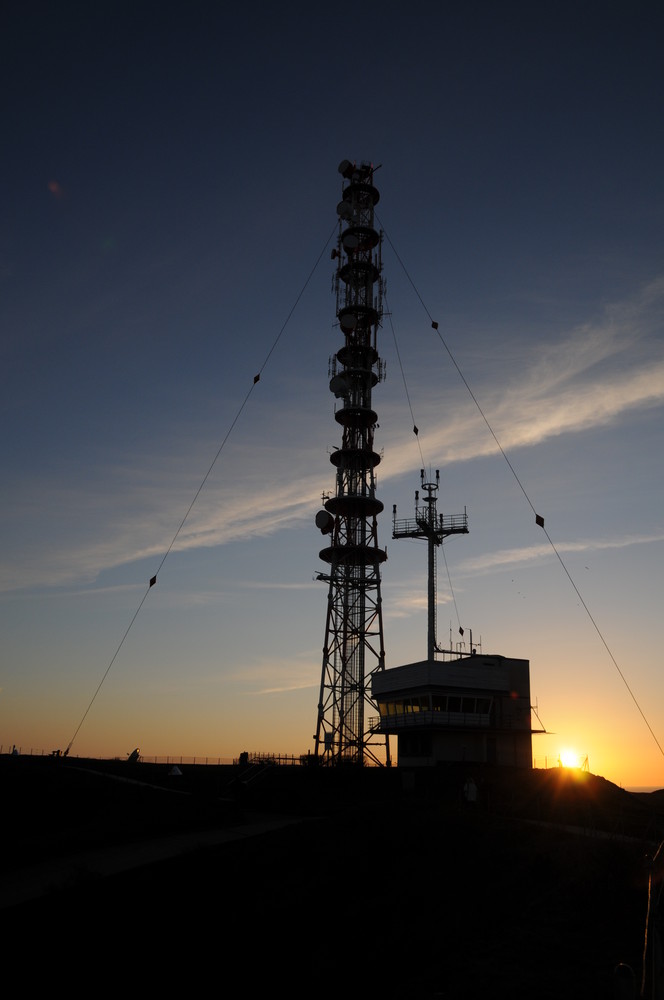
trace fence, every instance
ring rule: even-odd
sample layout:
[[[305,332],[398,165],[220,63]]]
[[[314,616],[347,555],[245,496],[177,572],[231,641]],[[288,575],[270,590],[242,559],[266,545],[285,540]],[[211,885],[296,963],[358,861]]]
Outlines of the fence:
[[[309,761],[312,757],[307,754],[299,755],[275,754],[260,752],[244,752],[232,763],[239,763],[243,765],[259,763],[292,766],[298,766]]]
[[[173,765],[229,765],[237,763],[237,759],[228,757],[194,756],[177,755],[155,756],[139,755],[140,761],[147,763]],[[39,757],[61,757],[64,755],[59,751],[47,751],[36,748],[1,744],[0,749],[0,754]],[[69,759],[92,760],[106,761],[110,759],[118,761],[126,761],[130,755],[128,753],[123,756],[109,757],[99,757],[87,755],[69,754]]]
[[[545,756],[535,757],[533,761],[533,767],[537,769],[547,769],[563,767],[570,769],[579,769],[583,771],[589,771],[589,762],[588,755],[571,756],[558,754],[554,756]]]

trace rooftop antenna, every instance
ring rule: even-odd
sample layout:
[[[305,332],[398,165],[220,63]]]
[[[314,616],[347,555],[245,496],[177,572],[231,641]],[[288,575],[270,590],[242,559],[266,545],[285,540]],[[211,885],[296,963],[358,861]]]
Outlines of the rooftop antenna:
[[[330,389],[339,403],[334,418],[342,430],[342,445],[331,453],[330,460],[336,470],[335,494],[323,496],[325,509],[317,513],[316,525],[330,540],[319,556],[330,568],[317,576],[329,585],[314,755],[319,763],[390,764],[389,736],[372,731],[364,711],[368,707],[377,713],[377,706],[371,697],[371,676],[385,667],[380,579],[380,567],[388,555],[377,543],[377,516],[384,506],[376,497],[376,470],[381,458],[374,448],[374,432],[378,417],[372,406],[372,389],[384,378],[384,367],[377,351],[377,333],[382,317],[382,235],[374,227],[374,209],[380,195],[373,183],[374,165],[343,160],[338,169],[342,176],[342,200],[338,203],[339,229],[337,245],[331,256],[337,261],[334,280],[337,319],[345,343],[329,361]]]
[[[436,549],[448,536],[468,533],[468,522],[466,508],[462,515],[445,516],[437,513],[437,504],[440,474],[438,469],[435,474],[435,481],[425,481],[425,470],[421,469],[422,500],[417,489],[415,493],[415,517],[411,519],[397,520],[397,505],[393,506],[393,539],[407,538],[424,539],[428,544],[428,609],[427,660],[434,660],[436,652],[442,652],[437,644],[436,631],[437,578],[436,559]]]

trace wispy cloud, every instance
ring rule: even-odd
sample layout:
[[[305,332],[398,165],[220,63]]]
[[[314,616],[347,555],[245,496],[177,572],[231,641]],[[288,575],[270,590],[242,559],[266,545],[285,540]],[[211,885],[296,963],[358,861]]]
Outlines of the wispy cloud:
[[[319,686],[320,682],[319,680],[305,682],[264,688],[250,692],[253,695],[262,696],[266,695],[279,694],[295,691],[315,688]]]
[[[607,306],[599,320],[581,325],[554,342],[523,348],[523,365],[513,378],[492,386],[490,371],[480,386],[470,385],[487,420],[505,452],[536,445],[554,437],[609,425],[628,412],[664,404],[664,276],[642,288],[632,299]],[[436,393],[427,394],[435,401],[416,413],[423,450],[437,464],[465,461],[495,453],[498,447],[481,413],[465,389],[459,390],[453,400],[439,400]],[[390,471],[412,466],[412,437],[405,437],[397,444],[390,444]]]
[[[516,565],[524,565],[533,563],[549,557],[556,557],[549,542],[537,545],[496,551],[459,562],[458,573],[474,574],[512,568]],[[625,548],[635,545],[659,543],[664,542],[664,534],[657,535],[631,535],[618,539],[596,539],[556,543],[556,549],[560,554],[580,553]]]
[[[238,693],[244,696],[255,697],[301,691],[317,687],[320,683],[320,672],[321,654],[319,649],[302,649],[294,651],[293,656],[286,658],[280,656],[260,657],[256,660],[242,663],[238,670],[227,676],[236,686]]]
[[[325,413],[303,424],[300,442],[295,443],[287,430],[298,424],[283,406],[271,424],[261,411],[261,436],[249,447],[246,425],[244,442],[229,445],[173,543],[174,533],[195,492],[192,455],[152,454],[98,468],[90,484],[34,480],[18,485],[14,507],[21,542],[11,539],[0,568],[0,590],[94,582],[102,571],[144,558],[160,560],[172,542],[174,552],[197,549],[257,538],[306,523],[310,528],[312,512],[321,501],[322,470],[318,437]],[[584,324],[556,341],[525,351],[522,369],[498,387],[486,376],[474,390],[486,416],[506,453],[537,445],[549,439],[616,423],[624,413],[664,404],[664,359],[661,352],[664,323],[664,276],[646,286],[629,300],[608,306],[598,321]],[[426,403],[416,415],[424,452],[437,465],[479,458],[496,452],[497,446],[472,400],[461,385],[452,402],[429,390]],[[411,432],[390,431],[388,456],[380,468],[380,485],[419,466]],[[25,499],[47,496],[47,506]],[[338,429],[332,427],[328,434],[334,441]]]
[[[413,614],[428,610],[428,596],[421,577],[410,582],[401,580],[390,587],[386,585],[382,590],[384,614],[386,619],[395,620],[409,617]],[[447,603],[452,603],[452,597],[446,593],[438,593],[437,603],[439,607]]]

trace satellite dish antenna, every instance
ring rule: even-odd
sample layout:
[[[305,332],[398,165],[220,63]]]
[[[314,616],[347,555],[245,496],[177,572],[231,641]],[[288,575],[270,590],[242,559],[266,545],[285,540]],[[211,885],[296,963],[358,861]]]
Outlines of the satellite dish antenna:
[[[354,330],[357,324],[357,316],[353,311],[344,309],[339,314],[339,320],[341,328],[344,333],[351,332]]]
[[[353,217],[353,212],[350,204],[345,201],[341,201],[337,207],[337,213],[339,217],[345,220],[349,220]]]
[[[354,168],[354,166],[352,162],[344,158],[339,165],[338,169],[339,173],[346,178],[350,178],[350,177]]]
[[[342,374],[337,374],[330,380],[330,389],[334,394],[337,399],[345,395],[347,395],[349,390],[346,378]]]
[[[334,525],[334,519],[330,513],[324,510],[319,510],[316,515],[315,520],[316,525],[323,534],[327,534],[331,533]]]

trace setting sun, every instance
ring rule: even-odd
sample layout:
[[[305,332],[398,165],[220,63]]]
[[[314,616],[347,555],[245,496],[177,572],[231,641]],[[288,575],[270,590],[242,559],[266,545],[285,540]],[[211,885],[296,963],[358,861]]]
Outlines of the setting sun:
[[[574,750],[565,749],[560,752],[560,760],[561,766],[568,768],[576,768],[580,767],[580,755]]]

